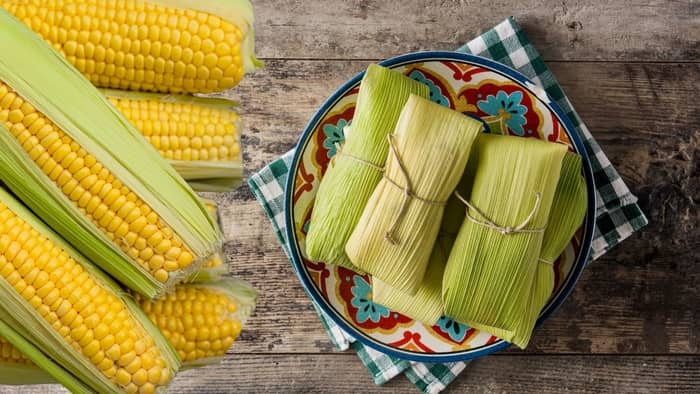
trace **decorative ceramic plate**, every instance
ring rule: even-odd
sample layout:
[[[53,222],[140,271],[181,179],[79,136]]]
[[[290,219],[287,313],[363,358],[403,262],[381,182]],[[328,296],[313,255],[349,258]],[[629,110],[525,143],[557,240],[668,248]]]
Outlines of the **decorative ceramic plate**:
[[[343,128],[352,121],[362,72],[344,85],[325,102],[311,120],[299,141],[290,171],[285,194],[286,227],[292,259],[299,278],[315,302],[340,326],[359,341],[382,352],[408,360],[430,362],[448,362],[474,358],[508,347],[508,343],[487,333],[472,328],[443,316],[436,325],[431,326],[413,320],[372,301],[371,277],[322,262],[312,262],[305,258],[305,239],[317,190],[330,159],[336,152],[335,144],[344,142]],[[381,63],[429,86],[431,100],[483,121],[487,132],[541,139],[568,145],[571,151],[582,153],[584,148],[573,127],[560,109],[542,89],[517,72],[502,65],[476,56],[450,52],[425,52],[400,56]],[[538,324],[548,317],[568,296],[587,261],[592,236],[595,207],[591,168],[586,156],[582,154],[589,193],[588,213],[584,223],[555,264],[556,282],[555,291],[540,316]]]

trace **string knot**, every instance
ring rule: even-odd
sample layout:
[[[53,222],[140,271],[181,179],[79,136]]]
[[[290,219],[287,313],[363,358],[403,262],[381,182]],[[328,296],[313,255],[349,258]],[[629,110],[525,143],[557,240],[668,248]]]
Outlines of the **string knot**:
[[[545,228],[538,228],[532,229],[527,227],[533,219],[539,208],[541,201],[541,193],[536,191],[535,195],[536,199],[532,209],[526,218],[518,225],[514,227],[506,226],[501,226],[495,223],[463,197],[455,190],[454,195],[467,207],[466,216],[468,220],[476,224],[489,228],[498,232],[503,235],[507,235],[519,233],[539,233],[544,232]],[[480,218],[476,218],[469,213],[472,211]]]
[[[400,173],[404,179],[405,185],[403,186],[390,178],[384,173],[384,178],[392,185],[402,190],[404,195],[404,198],[399,211],[395,217],[385,235],[385,239],[392,245],[398,244],[395,233],[400,223],[404,217],[408,208],[411,198],[431,205],[444,206],[447,202],[435,201],[414,194],[411,180],[395,144],[393,134],[387,134],[390,150],[390,157],[395,158]]]

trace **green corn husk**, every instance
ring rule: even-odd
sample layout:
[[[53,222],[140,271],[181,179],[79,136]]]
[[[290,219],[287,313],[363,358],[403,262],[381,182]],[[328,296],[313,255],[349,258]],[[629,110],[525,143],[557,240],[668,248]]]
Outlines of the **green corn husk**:
[[[446,263],[464,215],[464,206],[455,198],[451,196],[446,206],[438,237],[432,251],[423,281],[416,294],[412,296],[395,289],[377,278],[372,278],[372,287],[373,301],[413,319],[429,325],[434,325],[444,313],[442,298],[442,280]]]
[[[126,106],[134,103],[143,102],[153,106],[145,114],[139,112],[139,116],[164,122],[173,122],[179,114],[169,112],[164,105],[171,104],[181,106],[191,105],[196,108],[209,109],[221,118],[235,116],[235,120],[231,122],[236,129],[236,144],[240,145],[240,136],[243,124],[234,112],[239,103],[226,99],[167,94],[149,93],[107,89],[101,89],[102,93],[116,106],[120,108],[117,101],[124,102]],[[167,159],[173,167],[188,183],[196,192],[227,192],[241,184],[244,176],[242,160],[242,155],[240,151],[233,160],[185,160]],[[207,124],[208,127],[212,127],[216,124]],[[132,119],[127,114],[127,119]]]
[[[213,282],[221,279],[230,273],[230,271],[226,259],[222,250],[213,255],[209,261],[202,266],[199,270],[192,273],[184,282],[187,283],[202,283]]]
[[[417,96],[411,96],[405,106],[398,121],[394,137],[396,152],[389,154],[384,178],[379,182],[346,246],[346,253],[354,265],[398,290],[414,296],[421,283],[438,233],[446,202],[461,178],[473,144],[482,129],[482,123],[455,111]],[[415,197],[407,199],[404,188],[408,184]]]
[[[92,393],[92,390],[43,353],[35,346],[2,320],[0,320],[0,337],[4,338],[11,344],[17,348],[23,350],[23,354],[34,363],[29,365],[21,364],[4,364],[0,363],[0,385],[20,385],[53,384],[60,382],[72,393]]]
[[[224,253],[222,249],[220,249],[204,264],[196,271],[190,275],[185,282],[188,283],[201,283],[214,282],[220,280],[230,273],[229,267]],[[217,203],[211,199],[202,198],[203,203],[216,223],[220,230],[222,227],[222,222]]]
[[[368,68],[362,81],[350,133],[346,137],[346,141],[342,149],[343,153],[333,158],[320,184],[311,218],[310,227],[305,243],[306,256],[312,261],[322,261],[350,268],[355,268],[345,254],[345,246],[362,213],[365,206],[376,186],[382,177],[381,171],[357,160],[363,160],[371,163],[376,167],[383,167],[389,150],[387,136],[393,131],[402,109],[411,94],[417,94],[426,98],[430,95],[428,87],[387,68],[372,64]]]
[[[449,257],[444,276],[442,294],[446,314],[470,326],[487,332],[523,348],[527,345],[534,325],[530,320],[529,311],[532,289],[543,238],[543,229],[547,223],[564,156],[567,150],[566,146],[533,139],[483,134],[479,139],[467,173],[473,179],[470,196],[463,196],[470,204],[480,211],[483,217],[471,208],[466,209],[470,216],[482,222],[489,220],[496,225],[514,228],[524,225],[524,229],[531,231],[506,234],[466,218]],[[536,208],[537,192],[541,197]],[[533,218],[526,223],[529,214]]]
[[[205,178],[188,180],[187,182],[193,190],[200,192],[216,192],[220,193],[229,192],[241,185],[243,177],[237,178],[234,173],[231,178]],[[183,171],[182,166],[177,171]]]
[[[159,215],[160,219],[176,233],[191,251],[196,260],[187,269],[193,271],[221,246],[221,235],[195,193],[175,171],[89,82],[58,53],[24,25],[0,8],[0,52],[13,55],[0,57],[0,79],[41,112],[88,152]],[[130,288],[149,297],[157,296],[188,275],[187,270],[175,271],[166,283],[160,282],[147,270],[132,259],[102,232],[42,171],[4,126],[0,132],[0,179],[38,215],[86,256],[119,281]]]
[[[569,152],[564,157],[559,181],[552,204],[549,221],[543,237],[542,248],[538,262],[532,299],[532,314],[531,319],[535,321],[554,290],[555,276],[553,263],[561,254],[569,243],[584,219],[587,209],[587,187],[582,173],[582,161],[579,155]]]
[[[0,330],[0,335],[56,379],[60,383],[68,387],[75,384],[74,380],[49,365],[36,354],[37,349],[64,369],[78,381],[99,393],[119,393],[123,390],[110,380],[85,356],[74,348],[26,299],[24,292],[20,294],[3,275],[0,279],[0,320],[7,326]],[[179,357],[172,346],[130,297],[110,278],[92,264],[4,189],[0,188],[0,201],[16,216],[31,226],[38,234],[62,249],[101,287],[114,295],[125,306],[130,318],[143,328],[143,333],[153,338],[158,354],[165,362],[171,377],[180,369],[181,363]],[[57,283],[53,276],[60,275],[68,277],[74,273],[50,271],[43,272],[49,277],[46,284]],[[72,308],[68,301],[60,297],[60,291],[58,300]],[[31,272],[42,272],[36,266]],[[18,276],[17,283],[22,280],[23,276]],[[30,257],[27,264],[34,263]],[[64,269],[58,265],[57,271]]]
[[[17,338],[12,335],[19,335],[0,320],[0,338],[5,338],[16,347],[23,349],[23,353],[33,364],[6,363],[0,362],[0,385],[25,385],[58,383],[58,381],[65,382],[66,387],[75,392],[69,385],[80,384],[76,387],[84,387],[81,383],[61,367],[52,361],[22,337]],[[226,315],[225,319],[237,320],[241,326],[245,325],[255,309],[257,298],[257,292],[248,282],[234,278],[226,278],[211,282],[178,285],[177,289],[184,287],[202,288],[225,296],[237,305],[236,311]],[[225,353],[220,356],[204,358],[182,363],[181,371],[208,366],[220,363],[224,359]],[[178,327],[183,327],[182,322],[185,318],[195,320],[202,317],[193,313],[189,315],[184,311],[182,314],[171,318],[180,319]],[[162,302],[159,300],[146,300],[136,295],[140,307],[144,308],[146,304]],[[56,379],[52,378],[56,373],[60,374]],[[165,324],[172,324],[169,319]],[[159,319],[154,319],[154,325]],[[87,392],[92,392],[86,387]],[[162,313],[168,313],[164,309]]]

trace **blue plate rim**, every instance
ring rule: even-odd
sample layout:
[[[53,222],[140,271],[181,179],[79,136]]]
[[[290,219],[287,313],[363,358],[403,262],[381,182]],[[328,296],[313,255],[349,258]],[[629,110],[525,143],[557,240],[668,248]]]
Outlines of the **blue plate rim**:
[[[500,340],[488,345],[481,346],[476,350],[464,350],[446,353],[420,353],[410,352],[388,346],[366,335],[347,322],[319,293],[308,276],[302,275],[303,263],[297,244],[293,220],[293,195],[295,174],[303,151],[315,127],[329,109],[350,89],[359,83],[364,75],[364,70],[346,82],[324,101],[307,124],[296,145],[284,191],[284,217],[286,229],[287,247],[295,271],[305,290],[322,311],[344,330],[365,345],[391,356],[418,362],[439,363],[464,361],[477,358],[509,347],[510,343]],[[595,223],[596,201],[592,166],[587,154],[581,154],[586,183],[588,190],[588,203],[586,216],[584,220],[584,231],[581,248],[567,281],[554,297],[554,301],[540,314],[536,326],[537,328],[558,309],[569,296],[579,279],[589,259]],[[504,74],[532,92],[532,86],[537,86],[528,78],[519,72],[507,66],[489,59],[470,54],[450,51],[422,51],[401,55],[387,59],[377,64],[388,67],[421,61],[459,61],[474,64]],[[565,129],[577,153],[587,152],[584,143],[572,122],[556,102],[546,92],[542,91],[547,97],[546,105],[553,111]]]

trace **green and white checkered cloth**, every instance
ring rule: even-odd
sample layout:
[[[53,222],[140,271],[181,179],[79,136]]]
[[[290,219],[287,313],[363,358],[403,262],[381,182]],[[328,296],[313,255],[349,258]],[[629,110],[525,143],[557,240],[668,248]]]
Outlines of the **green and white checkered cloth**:
[[[647,220],[637,204],[637,199],[630,191],[577,114],[552,73],[513,18],[507,19],[457,50],[495,60],[516,69],[542,87],[560,106],[574,125],[585,146],[592,165],[595,179],[597,205],[595,233],[592,244],[592,259],[597,259],[611,248],[647,224]],[[417,363],[395,358],[366,347],[346,333],[314,305],[325,328],[335,346],[341,350],[354,349],[370,373],[375,383],[380,385],[403,373],[423,393],[438,393],[446,388],[468,364],[463,362],[440,364]],[[285,235],[284,204],[284,189],[294,151],[287,153],[264,168],[250,178],[249,185],[271,221],[283,249],[288,253]]]

